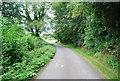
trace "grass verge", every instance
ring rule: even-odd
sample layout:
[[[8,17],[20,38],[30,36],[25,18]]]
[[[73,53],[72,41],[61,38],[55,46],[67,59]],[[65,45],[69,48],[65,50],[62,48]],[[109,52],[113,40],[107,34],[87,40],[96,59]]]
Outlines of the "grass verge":
[[[60,44],[63,46],[67,47],[71,49],[75,52],[79,54],[81,56],[88,62],[93,66],[107,79],[118,79],[118,69],[115,69],[109,65],[109,64],[102,60],[106,60],[105,59],[104,57],[106,56],[102,56],[103,55],[99,53],[99,54],[96,53],[95,55],[91,55],[87,54],[91,51],[84,51],[82,47],[74,47],[74,46],[70,44],[66,45],[64,44]],[[97,55],[102,55],[100,56],[102,57],[98,57]]]

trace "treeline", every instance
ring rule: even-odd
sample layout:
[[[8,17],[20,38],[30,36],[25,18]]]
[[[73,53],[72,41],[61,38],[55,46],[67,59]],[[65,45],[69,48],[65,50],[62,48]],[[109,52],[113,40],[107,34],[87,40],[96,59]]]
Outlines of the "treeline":
[[[92,54],[96,54],[94,53],[100,52],[104,54],[107,58],[107,60],[106,60],[109,64],[115,68],[119,67],[118,66],[118,60],[120,55],[119,51],[120,53],[120,15],[119,11],[120,7],[120,4],[116,2],[117,3],[112,3],[108,2],[108,3],[103,2],[99,3],[95,2],[88,3],[90,2],[83,3],[75,2],[73,3],[64,2],[60,3],[53,3],[52,6],[53,11],[55,16],[53,22],[56,24],[53,28],[57,31],[55,31],[53,36],[61,42],[64,43],[68,44],[72,44],[75,46],[79,46],[79,47],[83,46],[92,51],[91,55]]]
[[[2,26],[1,32],[2,30],[2,54],[0,59],[2,59],[1,65],[0,68],[0,73],[1,71],[2,75],[0,75],[0,80],[5,81],[14,81],[12,80],[26,81],[36,75],[37,72],[54,56],[55,52],[55,46],[46,42],[47,41],[42,40],[42,37],[41,39],[40,34],[45,28],[43,23],[44,23],[43,17],[44,17],[43,12],[45,11],[41,11],[42,9],[46,7],[42,5],[45,3],[32,3],[31,5],[31,9],[35,10],[33,14],[32,11],[28,11],[30,6],[30,3],[23,3],[23,4],[15,2],[3,2],[2,5],[2,16],[0,16],[0,21],[2,22],[1,26]],[[30,16],[31,12],[33,16]],[[32,6],[33,4],[34,6],[34,7]],[[37,13],[42,13],[40,14]],[[37,9],[38,8],[40,9]]]

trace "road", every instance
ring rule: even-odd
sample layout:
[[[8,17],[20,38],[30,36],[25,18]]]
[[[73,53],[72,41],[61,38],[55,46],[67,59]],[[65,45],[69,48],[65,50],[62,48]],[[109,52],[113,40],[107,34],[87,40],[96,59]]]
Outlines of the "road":
[[[104,79],[104,78],[95,68],[85,61],[82,57],[71,50],[71,49],[64,47],[60,45],[56,45],[56,54],[52,60],[42,69],[43,70],[39,72],[34,78],[35,79]]]

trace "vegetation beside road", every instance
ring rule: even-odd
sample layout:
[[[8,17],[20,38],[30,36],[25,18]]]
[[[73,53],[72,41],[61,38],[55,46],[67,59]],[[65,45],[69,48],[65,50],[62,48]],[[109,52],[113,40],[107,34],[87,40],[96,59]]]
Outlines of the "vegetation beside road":
[[[118,79],[118,69],[116,69],[110,66],[110,65],[105,61],[109,59],[105,58],[107,57],[105,56],[101,53],[98,53],[100,52],[90,55],[88,54],[92,51],[86,49],[85,47],[74,47],[74,45],[70,44],[65,44],[61,43],[60,45],[67,47],[71,49],[75,52],[81,56],[88,62],[93,66],[102,74],[103,74],[103,76],[107,79]]]
[[[3,43],[2,49],[3,47],[2,54],[2,66],[0,66],[0,70],[2,73],[2,75],[0,75],[0,79],[4,81],[9,80],[9,81],[18,80],[26,80],[32,78],[37,72],[41,70],[41,68],[45,66],[45,65],[49,60],[53,58],[54,55],[56,50],[54,45],[48,43],[39,37],[32,36],[31,34],[25,34],[23,27],[19,27],[19,26],[17,22],[19,22],[15,19],[13,22],[15,23],[10,23],[9,19],[5,18],[0,18],[3,19],[2,28],[2,45]]]
[[[101,66],[103,70],[105,71],[106,69],[106,71],[108,70],[103,67],[105,66],[102,67],[100,63],[105,62],[105,64],[103,63],[103,65],[106,65],[105,67],[110,67],[115,69],[118,70],[112,73],[111,71],[106,73],[104,72],[104,75],[108,73],[110,76],[110,78],[115,78],[114,73],[116,73],[117,74],[120,67],[119,59],[120,57],[120,21],[120,17],[119,10],[120,4],[116,2],[115,3],[107,2],[109,3],[104,2],[98,3],[94,2],[92,3],[86,2],[88,3],[80,3],[76,2],[72,3],[67,3],[64,2],[60,3],[53,3],[52,8],[54,11],[54,16],[55,14],[54,20],[53,20],[56,25],[53,28],[56,30],[53,35],[56,39],[62,43],[67,44],[71,44],[75,47],[79,47],[79,49],[83,47],[87,51],[85,54],[95,59],[99,59],[99,63],[95,63],[98,65],[96,66]],[[93,59],[90,59],[93,61],[90,63],[94,63]],[[107,66],[108,64],[110,66]],[[112,14],[115,13],[114,15]]]
[[[47,62],[51,58],[52,58],[55,52],[55,47],[49,43],[60,41],[59,42],[66,44],[71,44],[76,48],[71,48],[73,49],[77,52],[82,54],[86,59],[90,59],[88,61],[100,68],[106,78],[116,78],[116,74],[118,73],[117,69],[120,68],[119,60],[120,56],[120,13],[119,15],[120,4],[117,2],[112,2],[114,3],[108,2],[85,2],[87,3],[81,2],[54,2],[56,3],[48,2],[50,3],[44,2],[27,2],[22,3],[14,2],[0,2],[1,7],[0,12],[0,20],[1,26],[0,30],[2,31],[1,39],[2,43],[2,50],[2,54],[0,58],[2,60],[1,62],[2,66],[0,66],[0,70],[2,74],[0,77],[4,80],[9,79],[19,79],[24,80],[29,78],[33,76],[37,73],[38,69],[42,68]],[[45,41],[51,41],[48,43]],[[102,64],[104,65],[102,68]],[[44,34],[43,36],[41,35]]]

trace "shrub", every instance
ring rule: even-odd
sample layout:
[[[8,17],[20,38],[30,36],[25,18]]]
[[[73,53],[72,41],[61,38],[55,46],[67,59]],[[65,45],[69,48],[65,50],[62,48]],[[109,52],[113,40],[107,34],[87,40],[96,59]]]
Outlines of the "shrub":
[[[0,72],[1,70],[3,75],[0,76],[0,79],[4,80],[2,81],[10,80],[8,81],[17,80],[26,80],[32,77],[46,64],[55,53],[55,47],[53,45],[49,44],[45,41],[43,40],[39,37],[35,37],[29,34],[25,34],[24,31],[23,27],[21,27],[18,23],[16,18],[14,21],[16,23],[10,23],[8,19],[6,18],[0,18],[1,19],[3,19],[2,28],[2,45],[3,43],[2,50],[2,68],[0,65]]]

